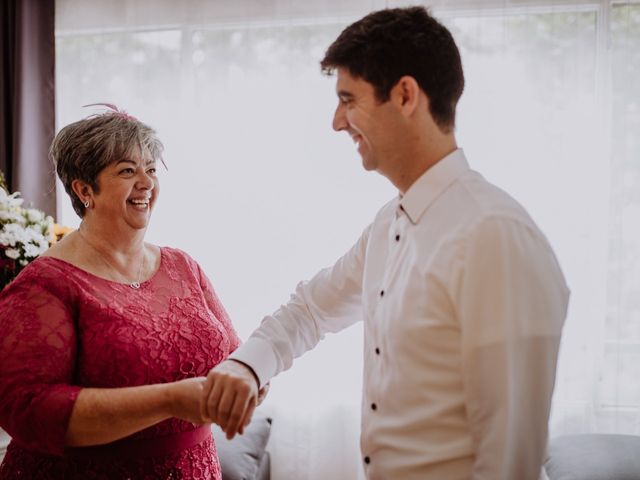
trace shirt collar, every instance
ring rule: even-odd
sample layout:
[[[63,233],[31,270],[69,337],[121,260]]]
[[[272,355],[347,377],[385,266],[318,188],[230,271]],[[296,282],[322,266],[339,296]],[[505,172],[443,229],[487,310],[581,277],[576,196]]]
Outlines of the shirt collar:
[[[465,172],[470,169],[462,149],[457,149],[440,160],[421,175],[399,199],[399,209],[407,215],[413,224],[418,223],[419,219],[427,209],[439,196],[446,188]]]

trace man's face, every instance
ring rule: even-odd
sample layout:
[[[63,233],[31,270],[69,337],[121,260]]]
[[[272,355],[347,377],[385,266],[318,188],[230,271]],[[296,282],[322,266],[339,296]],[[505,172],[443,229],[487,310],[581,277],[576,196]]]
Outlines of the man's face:
[[[353,77],[345,68],[337,68],[336,90],[339,101],[334,115],[333,124],[334,130],[347,132],[356,144],[364,166],[365,170],[376,170],[382,173],[386,173],[391,165],[386,165],[393,157],[394,142],[393,129],[393,121],[397,112],[389,101],[381,103],[376,99],[374,87],[365,80]]]

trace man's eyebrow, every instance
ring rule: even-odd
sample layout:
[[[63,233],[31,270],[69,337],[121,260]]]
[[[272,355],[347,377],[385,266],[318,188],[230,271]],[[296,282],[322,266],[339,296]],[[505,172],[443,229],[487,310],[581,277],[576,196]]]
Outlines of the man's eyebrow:
[[[339,90],[336,95],[340,98],[349,99],[353,98],[353,94],[347,91],[343,90]]]

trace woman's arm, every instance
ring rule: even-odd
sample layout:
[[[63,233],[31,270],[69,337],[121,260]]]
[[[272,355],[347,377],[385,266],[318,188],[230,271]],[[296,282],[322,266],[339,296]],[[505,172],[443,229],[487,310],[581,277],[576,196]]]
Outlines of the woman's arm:
[[[173,416],[200,424],[199,407],[202,379],[189,379],[167,384],[108,389],[83,388],[72,384],[78,342],[72,304],[63,284],[46,272],[46,264],[38,270],[34,268],[26,271],[0,294],[0,396],[0,426],[22,445],[32,450],[52,455],[63,455],[66,446],[86,446],[106,443],[124,437]]]
[[[202,424],[199,405],[204,377],[187,379],[171,383],[119,388],[85,388],[80,391],[72,411],[65,440],[65,446],[78,447],[104,444],[120,439],[171,417],[176,417],[193,423]]]
[[[73,406],[82,388],[72,384],[77,348],[76,330],[64,283],[59,281],[55,271],[49,271],[46,263],[40,262],[28,267],[0,293],[0,406],[0,426],[23,447],[50,455],[63,455],[65,435]]]

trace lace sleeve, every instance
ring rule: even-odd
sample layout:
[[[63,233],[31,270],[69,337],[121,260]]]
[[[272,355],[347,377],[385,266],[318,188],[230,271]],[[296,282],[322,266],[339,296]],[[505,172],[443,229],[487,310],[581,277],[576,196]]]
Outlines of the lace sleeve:
[[[56,455],[63,455],[66,432],[72,409],[81,387],[71,386],[76,353],[76,334],[72,314],[69,307],[46,286],[53,281],[40,275],[35,265],[22,273],[0,295],[0,405],[0,425],[20,444],[26,448]]]
[[[220,322],[225,328],[227,332],[229,340],[230,348],[229,353],[234,351],[240,346],[241,342],[227,312],[222,304],[215,291],[211,282],[198,265],[198,269],[200,280],[200,285],[204,294],[205,300],[209,308]]]

